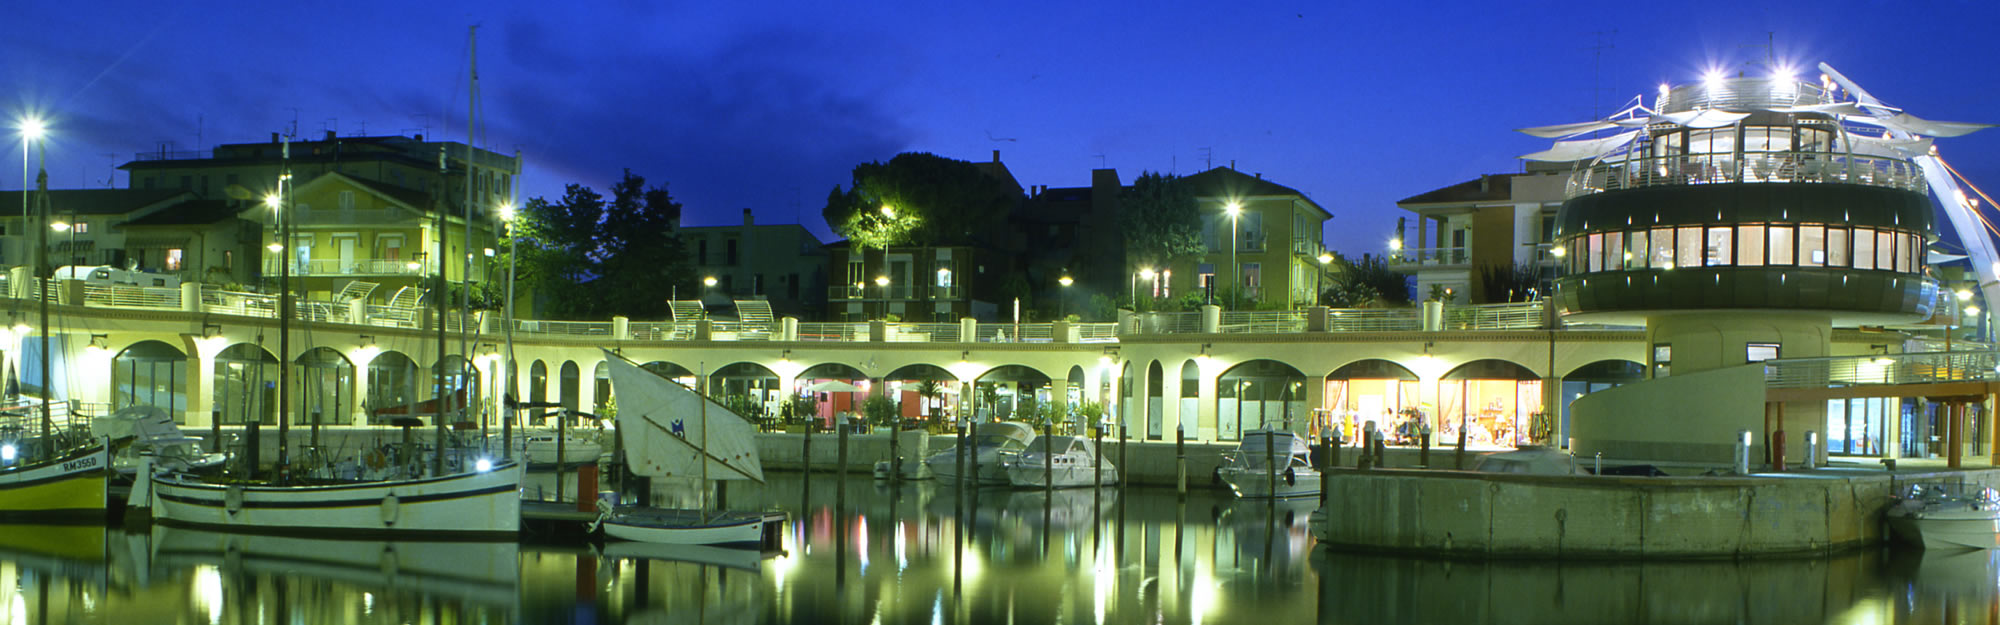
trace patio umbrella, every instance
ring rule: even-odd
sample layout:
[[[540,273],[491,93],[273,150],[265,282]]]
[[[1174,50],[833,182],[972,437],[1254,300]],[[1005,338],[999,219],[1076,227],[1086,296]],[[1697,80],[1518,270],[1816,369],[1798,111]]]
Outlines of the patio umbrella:
[[[834,380],[827,380],[810,385],[806,390],[814,392],[860,392],[862,389],[852,384],[846,382]]]

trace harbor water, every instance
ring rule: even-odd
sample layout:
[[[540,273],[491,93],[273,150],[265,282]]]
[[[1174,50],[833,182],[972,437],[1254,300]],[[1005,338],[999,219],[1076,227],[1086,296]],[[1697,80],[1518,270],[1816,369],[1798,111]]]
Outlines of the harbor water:
[[[990,487],[961,493],[950,484],[915,482],[893,487],[867,478],[773,472],[767,485],[732,483],[723,496],[733,508],[780,508],[792,514],[782,556],[713,548],[577,543],[527,535],[521,543],[362,541],[243,535],[161,527],[0,525],[0,624],[609,623],[1355,623],[1794,623],[1993,622],[2000,617],[2000,564],[1990,552],[1925,553],[1902,545],[1826,558],[1729,562],[1470,562],[1354,555],[1315,549],[1308,524],[1315,502],[1236,501],[1220,488],[1199,487],[1182,500],[1170,489],[1020,491]]]

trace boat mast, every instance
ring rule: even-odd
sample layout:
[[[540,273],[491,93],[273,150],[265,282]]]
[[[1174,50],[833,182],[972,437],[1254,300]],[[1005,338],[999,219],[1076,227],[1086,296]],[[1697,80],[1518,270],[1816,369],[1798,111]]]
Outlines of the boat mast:
[[[53,399],[49,326],[49,315],[50,283],[53,278],[48,267],[48,238],[50,207],[47,193],[46,150],[45,141],[41,147],[42,165],[38,169],[36,180],[36,206],[39,219],[38,236],[35,276],[40,279],[39,293],[40,363],[43,396],[40,408],[43,453],[49,458],[55,457],[52,416],[50,403]]]
[[[473,398],[468,386],[472,375],[470,325],[472,258],[473,189],[476,131],[478,127],[478,77],[476,57],[476,26],[469,27],[470,80],[466,150],[467,191],[464,201],[463,263],[461,276],[462,288],[460,323],[461,354],[465,360],[464,367],[460,372],[460,386],[465,392],[465,399],[459,403],[459,422],[469,421],[468,412]],[[483,416],[480,421],[480,441],[485,442],[486,424]]]
[[[705,371],[705,363],[700,363],[697,368],[703,370],[699,379],[702,392],[698,393],[700,404],[699,418],[700,428],[700,436],[699,447],[702,455],[701,462],[701,483],[698,489],[698,513],[705,517],[708,490],[711,486],[707,468],[710,458],[707,446],[707,431],[706,408],[709,402],[707,392],[710,381]]]
[[[281,166],[274,209],[280,243],[279,250],[280,287],[279,302],[279,389],[277,461],[279,479],[283,481],[289,472],[288,439],[291,388],[289,355],[290,322],[293,311],[292,293],[289,287],[291,249],[288,245],[293,242],[291,230],[292,220],[286,216],[287,194],[291,191],[289,164],[289,135],[281,146]]]

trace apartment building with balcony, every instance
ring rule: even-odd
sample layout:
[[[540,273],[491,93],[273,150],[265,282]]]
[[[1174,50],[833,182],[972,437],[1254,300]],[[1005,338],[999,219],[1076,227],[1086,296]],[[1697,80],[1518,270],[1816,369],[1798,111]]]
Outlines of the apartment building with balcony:
[[[1307,305],[1316,301],[1315,292],[1325,284],[1326,265],[1318,259],[1325,251],[1322,228],[1333,214],[1298,190],[1228,167],[1218,167],[1182,178],[1192,188],[1201,213],[1204,255],[1177,261],[1167,268],[1131,268],[1136,272],[1154,269],[1156,280],[1138,279],[1139,289],[1148,290],[1156,297],[1176,297],[1190,289],[1204,291],[1212,285],[1218,295],[1236,291],[1239,299],[1233,303],[1218,298],[1216,303],[1226,308],[1245,309]]]
[[[827,298],[827,247],[801,224],[756,224],[750,209],[744,209],[742,224],[723,226],[687,226],[680,228],[680,234],[699,276],[716,278],[716,286],[704,288],[701,299],[718,304],[734,300],[760,299],[769,302],[775,314],[815,320],[825,313]]]
[[[1414,232],[1405,225],[1388,240],[1392,268],[1416,277],[1416,295],[1426,299],[1437,285],[1449,291],[1452,303],[1487,303],[1508,301],[1507,293],[1487,293],[1479,275],[1487,271],[1507,271],[1524,264],[1536,267],[1539,276],[1552,277],[1556,259],[1550,253],[1556,225],[1556,213],[1565,198],[1566,170],[1549,164],[1532,163],[1526,173],[1488,175],[1399,200],[1397,206],[1416,214]]]
[[[488,250],[499,246],[499,207],[512,200],[519,159],[453,142],[426,141],[419,136],[340,137],[330,132],[320,139],[288,142],[274,133],[269,142],[220,145],[209,151],[140,153],[124,165],[132,191],[184,193],[198,200],[249,206],[239,214],[261,226],[256,245],[250,248],[252,274],[240,278],[252,285],[278,275],[280,262],[289,263],[295,287],[309,297],[327,297],[354,281],[376,283],[375,298],[386,298],[442,267],[448,281],[480,280],[494,270]],[[150,243],[137,251],[172,255],[173,243],[198,238],[199,234],[169,214],[145,221]],[[292,241],[278,241],[276,213],[260,200],[279,190],[278,177],[286,170],[293,176],[283,204],[293,230]],[[233,267],[242,257],[233,250],[226,255]],[[449,247],[439,253],[440,227]],[[204,260],[201,271],[217,263]]]

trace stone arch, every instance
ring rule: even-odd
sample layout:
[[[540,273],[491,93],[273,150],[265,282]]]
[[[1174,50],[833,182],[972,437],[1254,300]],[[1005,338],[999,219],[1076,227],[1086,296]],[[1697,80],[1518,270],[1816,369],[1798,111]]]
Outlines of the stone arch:
[[[882,382],[889,397],[898,403],[900,414],[905,419],[927,421],[934,417],[940,420],[948,420],[956,416],[948,408],[957,404],[961,386],[956,375],[944,368],[926,363],[915,363],[900,367],[883,376]],[[928,397],[924,396],[927,390],[933,394]]]
[[[778,413],[778,404],[783,401],[780,380],[774,371],[761,364],[749,361],[742,361],[719,367],[708,375],[707,395],[747,418],[757,421]]]
[[[1145,437],[1150,440],[1161,440],[1164,435],[1164,368],[1160,361],[1156,359],[1149,362],[1146,368],[1146,394],[1142,416],[1145,420]]]
[[[1306,406],[1305,375],[1285,362],[1267,359],[1256,359],[1236,364],[1217,377],[1217,440],[1240,440],[1243,432],[1266,426],[1292,427],[1292,423],[1302,423],[1310,416]]]
[[[548,365],[545,361],[538,359],[531,364],[527,380],[528,386],[527,394],[529,403],[541,404],[547,402],[548,376]]]
[[[303,424],[345,424],[354,409],[354,364],[338,350],[330,347],[320,346],[303,351],[294,361],[299,396],[298,413]]]
[[[1608,359],[1592,362],[1572,369],[1562,377],[1556,401],[1559,408],[1559,420],[1554,426],[1554,438],[1556,442],[1566,442],[1569,437],[1570,406],[1573,401],[1585,395],[1644,380],[1645,374],[1645,365],[1638,362],[1620,359]]]
[[[1019,420],[1027,416],[1022,409],[1037,408],[1047,402],[1051,379],[1039,370],[1029,366],[1009,364],[994,367],[974,378],[972,391],[975,404],[975,410],[983,422],[992,421]]]
[[[1378,428],[1394,431],[1398,419],[1422,412],[1422,385],[1420,376],[1401,364],[1383,359],[1362,359],[1343,365],[1327,375],[1325,381],[1327,386],[1333,427],[1340,428],[1342,440],[1355,441],[1366,428],[1367,423],[1374,422]]]
[[[1187,360],[1181,365],[1177,382],[1179,390],[1178,418],[1183,427],[1192,425],[1192,438],[1200,440],[1210,440],[1214,435],[1214,415],[1201,415],[1199,392],[1201,376],[1201,365],[1195,360]]]
[[[273,354],[257,344],[239,343],[225,348],[214,359],[211,372],[213,377],[213,408],[221,414],[223,424],[274,423],[277,400],[275,393],[279,377],[279,362]]]
[[[1535,436],[1529,431],[1542,407],[1542,379],[1527,366],[1501,359],[1480,359],[1461,364],[1441,376],[1438,391],[1437,440],[1455,442],[1462,431],[1468,448],[1507,448],[1529,443]]]
[[[112,388],[111,401],[113,411],[135,405],[151,405],[167,410],[179,424],[185,425],[187,405],[185,371],[188,355],[169,343],[153,340],[135,342],[118,353],[112,360]]]
[[[803,397],[811,397],[815,407],[815,412],[824,425],[830,425],[835,416],[844,413],[858,413],[861,402],[869,383],[867,375],[858,368],[844,363],[828,362],[811,366],[803,370],[794,380],[794,388]],[[831,390],[839,384],[851,385],[863,391]],[[813,386],[822,386],[822,390],[813,390]]]
[[[558,385],[559,401],[563,408],[570,411],[580,410],[580,367],[574,360],[565,360],[560,368]]]
[[[478,420],[477,412],[474,408],[476,400],[480,395],[480,374],[464,355],[450,354],[438,360],[430,371],[432,377],[426,385],[430,388],[433,401],[431,407],[421,411],[444,415],[447,423],[458,421],[462,409],[470,422]],[[442,371],[444,388],[439,388],[437,375]]]
[[[420,380],[420,370],[412,359],[398,351],[385,351],[376,355],[368,364],[368,388],[362,404],[369,415],[371,423],[386,423],[390,415],[408,414],[420,400],[419,389],[429,388],[432,383]]]
[[[600,415],[605,414],[608,403],[612,399],[612,394],[609,363],[605,360],[601,360],[594,366],[592,375],[593,383],[593,401],[594,405],[591,412]]]
[[[640,365],[641,368],[678,383],[687,388],[695,388],[697,373],[679,364],[667,361],[652,361]]]

